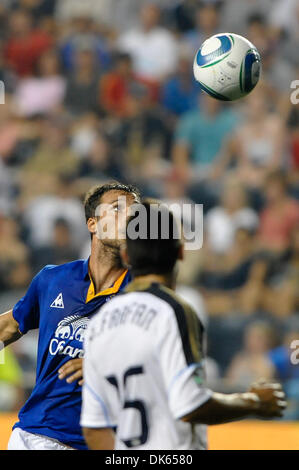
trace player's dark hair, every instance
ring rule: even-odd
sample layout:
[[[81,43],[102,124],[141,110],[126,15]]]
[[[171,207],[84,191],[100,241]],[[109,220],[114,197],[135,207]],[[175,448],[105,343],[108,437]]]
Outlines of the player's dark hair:
[[[181,243],[179,235],[178,225],[172,212],[163,204],[155,202],[154,204],[144,200],[139,206],[140,210],[135,205],[135,214],[128,218],[126,236],[126,244],[131,272],[134,277],[151,274],[167,274],[171,273],[177,260]],[[136,237],[132,238],[130,227],[134,226],[140,220],[146,223],[142,230],[137,230]],[[165,229],[165,222],[168,223],[167,238],[163,232]],[[145,219],[140,219],[140,213],[145,214]],[[155,237],[152,236],[155,232]]]
[[[86,194],[84,201],[84,206],[86,222],[87,222],[89,218],[95,217],[96,208],[101,203],[101,198],[106,192],[114,190],[126,192],[131,194],[135,194],[140,199],[140,193],[137,187],[133,185],[121,183],[116,181],[113,181],[108,183],[100,185],[97,185],[91,188]]]

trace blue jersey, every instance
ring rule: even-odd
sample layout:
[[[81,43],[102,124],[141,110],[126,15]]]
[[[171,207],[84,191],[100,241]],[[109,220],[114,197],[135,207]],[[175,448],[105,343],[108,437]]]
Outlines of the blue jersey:
[[[20,333],[25,334],[28,330],[39,328],[39,333],[36,383],[31,395],[19,413],[19,422],[13,427],[19,427],[29,432],[50,437],[77,449],[87,449],[79,425],[81,409],[81,387],[78,382],[67,384],[66,379],[58,380],[58,370],[63,364],[72,359],[83,357],[83,342],[84,332],[91,317],[98,311],[99,307],[127,285],[131,279],[129,271],[125,271],[110,288],[95,295],[93,283],[89,275],[88,266],[88,260],[80,260],[58,266],[48,265],[34,277],[26,294],[13,308],[13,316],[19,324]]]

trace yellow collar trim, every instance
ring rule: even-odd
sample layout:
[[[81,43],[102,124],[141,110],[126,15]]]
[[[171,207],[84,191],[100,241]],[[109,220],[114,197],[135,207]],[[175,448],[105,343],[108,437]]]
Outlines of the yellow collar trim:
[[[87,303],[97,297],[105,295],[109,295],[114,294],[118,292],[123,281],[128,271],[129,270],[125,270],[115,282],[112,287],[106,289],[96,294],[95,295],[95,290],[93,282],[91,278],[90,279],[90,285],[87,293],[86,302]]]

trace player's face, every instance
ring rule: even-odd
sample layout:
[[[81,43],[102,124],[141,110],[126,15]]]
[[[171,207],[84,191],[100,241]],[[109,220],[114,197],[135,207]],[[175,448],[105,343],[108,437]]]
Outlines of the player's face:
[[[97,236],[104,245],[117,248],[121,246],[125,239],[126,229],[126,225],[129,214],[129,209],[132,204],[139,202],[138,196],[134,194],[116,190],[112,190],[102,195],[101,202],[96,212],[97,218]]]

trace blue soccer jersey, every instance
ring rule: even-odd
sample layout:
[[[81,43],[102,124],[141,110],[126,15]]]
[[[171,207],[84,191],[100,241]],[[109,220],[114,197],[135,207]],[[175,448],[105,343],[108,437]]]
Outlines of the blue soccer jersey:
[[[34,277],[26,294],[13,308],[13,316],[19,324],[20,333],[24,334],[31,329],[39,328],[39,334],[37,364],[36,383],[31,395],[19,413],[19,421],[14,427],[18,427],[32,433],[44,435],[57,440],[77,449],[87,449],[79,424],[81,408],[81,386],[76,382],[68,384],[65,379],[58,380],[58,369],[70,359],[83,358],[83,342],[84,332],[91,317],[98,311],[99,307],[127,285],[131,279],[129,271],[125,271],[110,288],[95,295],[92,281],[89,275],[88,260],[79,260],[59,266],[48,265],[44,268]]]

